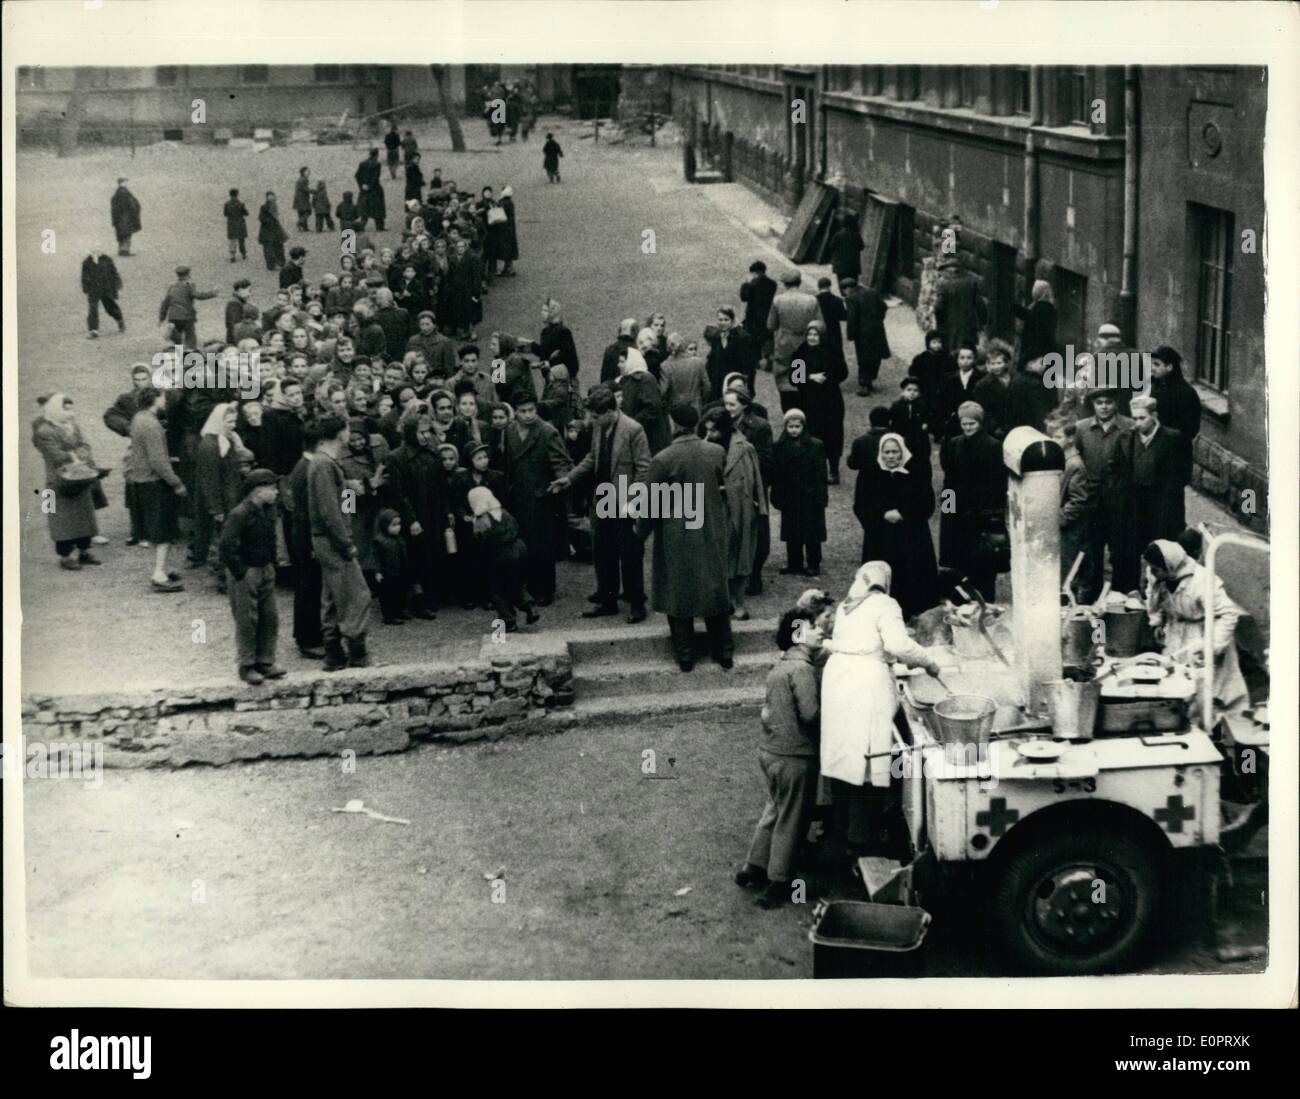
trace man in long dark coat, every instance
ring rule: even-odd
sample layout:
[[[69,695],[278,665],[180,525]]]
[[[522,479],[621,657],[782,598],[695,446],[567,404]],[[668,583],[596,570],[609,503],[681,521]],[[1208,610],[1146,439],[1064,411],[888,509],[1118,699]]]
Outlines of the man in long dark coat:
[[[122,284],[122,280],[112,259],[95,246],[83,261],[81,272],[81,285],[88,302],[87,325],[89,339],[98,337],[99,307],[102,303],[105,310],[116,322],[120,332],[125,330],[124,320],[116,299]]]
[[[675,486],[680,489],[683,505],[678,514],[638,516],[636,528],[643,539],[654,533],[651,608],[667,615],[674,654],[683,672],[694,667],[694,618],[704,617],[712,658],[726,670],[733,665],[733,642],[730,623],[731,605],[727,581],[729,525],[724,493],[726,451],[719,445],[696,437],[698,415],[691,406],[678,404],[670,412],[676,434],[672,443],[651,459],[647,481],[653,499],[678,500],[656,490]]]
[[[979,292],[979,285],[974,276],[962,271],[956,259],[950,259],[944,265],[938,289],[935,307],[936,326],[944,335],[948,347],[956,348],[963,343],[978,344],[980,331],[987,318],[987,311]]]
[[[1184,447],[1180,433],[1160,421],[1158,400],[1135,396],[1130,402],[1134,429],[1119,438],[1111,458],[1111,479],[1129,484],[1129,516],[1133,550],[1139,551],[1157,539],[1173,540],[1185,529],[1184,476]]]
[[[555,562],[567,542],[562,502],[550,493],[551,483],[569,473],[573,465],[563,439],[553,426],[538,418],[536,398],[524,395],[515,409],[515,421],[505,427],[505,469],[507,488],[506,508],[515,518],[528,551],[525,573],[528,590],[539,604],[545,606],[553,602],[555,591]]]
[[[373,148],[369,151],[368,158],[360,163],[354,177],[359,187],[358,204],[359,216],[358,231],[364,231],[370,218],[374,218],[377,230],[383,231],[386,214],[385,198],[382,183],[382,167],[377,149]]]
[[[130,245],[132,236],[141,230],[141,205],[125,185],[128,180],[124,177],[119,177],[117,187],[112,197],[110,207],[111,218],[118,245],[118,254],[122,256],[131,256]]]
[[[858,370],[858,395],[865,396],[872,392],[882,362],[892,356],[885,329],[886,305],[882,296],[873,288],[861,285],[856,278],[849,277],[841,280],[841,290],[847,315],[845,335],[847,340],[853,344]]]
[[[769,338],[767,323],[773,301],[777,292],[777,283],[766,274],[766,264],[757,259],[749,268],[750,278],[740,286],[739,298],[745,305],[744,328],[754,340],[762,354],[769,353],[766,345]]]

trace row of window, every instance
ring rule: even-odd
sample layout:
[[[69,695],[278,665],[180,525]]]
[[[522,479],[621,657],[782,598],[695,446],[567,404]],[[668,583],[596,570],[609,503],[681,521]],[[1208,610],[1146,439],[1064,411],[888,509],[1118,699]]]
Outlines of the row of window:
[[[966,108],[990,114],[1029,115],[1031,108],[1031,91],[1036,73],[1032,66],[935,66],[927,73],[924,66],[841,65],[825,67],[827,90],[865,96],[881,96],[903,101],[925,100],[939,106]],[[1049,125],[1095,125],[1093,101],[1105,91],[1095,70],[1085,65],[1045,69],[1044,106]],[[781,80],[781,66],[722,65],[723,71],[766,80]]]
[[[42,89],[46,87],[47,68],[40,66],[19,66],[17,73],[17,84],[19,89]],[[112,70],[105,68],[79,68],[76,73],[77,87],[107,88],[110,84]],[[269,84],[269,65],[246,65],[238,67],[238,82],[242,84]],[[344,65],[313,65],[313,83],[329,84],[340,83],[344,80]],[[174,86],[182,82],[182,66],[157,66],[154,70],[154,83],[159,86]]]

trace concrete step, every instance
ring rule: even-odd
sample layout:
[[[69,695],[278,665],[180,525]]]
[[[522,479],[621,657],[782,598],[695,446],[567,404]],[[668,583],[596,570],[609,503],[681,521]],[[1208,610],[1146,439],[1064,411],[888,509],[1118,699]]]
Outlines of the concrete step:
[[[567,711],[575,726],[583,727],[613,728],[652,722],[662,727],[665,719],[717,712],[725,713],[727,721],[742,720],[757,721],[763,701],[763,684],[759,681],[742,687],[693,689],[679,689],[670,693],[614,696],[579,700]],[[696,673],[679,673],[683,681],[689,681]]]
[[[620,626],[576,632],[566,635],[575,669],[586,663],[623,661],[632,662],[656,660],[673,667],[672,651],[666,624],[661,617],[653,621],[635,626]],[[774,640],[776,621],[769,619],[755,619],[731,624],[735,653],[767,652],[774,660],[778,653]],[[695,644],[697,653],[708,654],[707,638],[701,623],[697,621]]]
[[[683,673],[675,664],[665,660],[604,660],[597,662],[584,661],[575,665],[573,682],[576,699],[586,700],[643,695],[672,694],[684,688],[691,690],[724,690],[762,684],[778,653],[773,645],[771,652],[737,653],[732,670],[725,670],[707,657],[700,659],[691,673]]]

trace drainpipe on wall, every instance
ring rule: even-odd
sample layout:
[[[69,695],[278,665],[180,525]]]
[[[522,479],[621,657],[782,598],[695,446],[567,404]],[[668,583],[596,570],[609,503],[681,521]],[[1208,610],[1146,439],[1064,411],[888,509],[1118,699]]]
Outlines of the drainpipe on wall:
[[[1136,297],[1136,262],[1138,219],[1138,182],[1139,126],[1137,95],[1138,66],[1125,66],[1125,143],[1122,280],[1119,303],[1120,311],[1119,325],[1127,346],[1136,347],[1137,302]]]
[[[1039,253],[1039,192],[1038,151],[1035,136],[1035,129],[1041,122],[1040,70],[1034,66],[1031,70],[1029,124],[1025,136],[1024,177],[1024,218],[1023,233],[1026,262],[1026,283],[1031,286],[1036,276]]]

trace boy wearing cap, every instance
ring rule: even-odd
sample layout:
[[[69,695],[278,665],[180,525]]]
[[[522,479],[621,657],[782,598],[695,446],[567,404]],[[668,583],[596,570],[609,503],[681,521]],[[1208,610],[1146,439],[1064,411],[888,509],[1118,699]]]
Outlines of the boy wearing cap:
[[[228,514],[222,527],[219,549],[221,561],[228,573],[227,585],[236,634],[238,675],[248,684],[257,685],[267,679],[281,678],[287,673],[275,663],[278,628],[278,614],[275,595],[276,577],[278,476],[268,469],[256,469],[249,474],[245,483],[245,497]]]
[[[303,267],[307,249],[302,246],[295,246],[289,251],[290,261],[281,268],[279,276],[279,287],[286,289],[302,282],[305,276]]]
[[[168,289],[160,306],[159,322],[165,325],[164,334],[168,341],[182,343],[185,348],[197,348],[196,322],[197,315],[194,303],[199,300],[207,300],[216,296],[216,291],[201,292],[196,290],[190,276],[190,266],[182,265],[176,268],[177,281]]]

